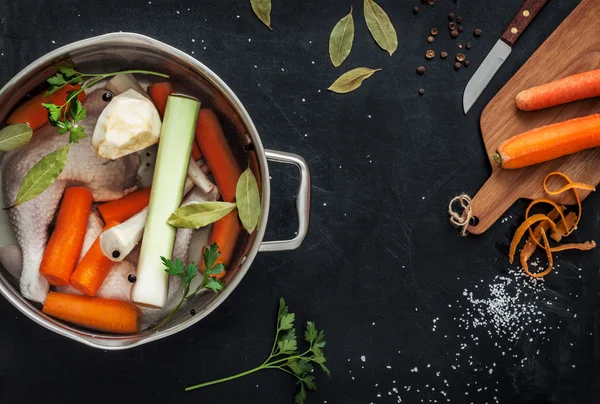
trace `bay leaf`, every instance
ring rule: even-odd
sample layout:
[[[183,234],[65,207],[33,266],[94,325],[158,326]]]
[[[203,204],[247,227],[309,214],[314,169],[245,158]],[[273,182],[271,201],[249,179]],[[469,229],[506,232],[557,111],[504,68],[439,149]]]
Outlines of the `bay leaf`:
[[[17,206],[36,197],[52,185],[61,173],[66,165],[67,158],[70,148],[70,144],[69,144],[55,151],[50,153],[45,156],[33,166],[25,176],[18,191],[15,201],[12,207]]]
[[[334,66],[338,67],[343,63],[350,53],[352,48],[354,36],[354,22],[352,14],[352,8],[351,6],[350,13],[341,19],[339,21],[335,26],[330,34],[329,47],[329,52],[330,58]]]
[[[0,151],[10,151],[18,148],[28,143],[32,137],[33,131],[29,125],[21,123],[23,124],[19,124],[11,125],[7,126],[0,131]]]
[[[388,52],[391,56],[398,47],[397,33],[386,12],[376,3],[372,0],[364,0],[364,14],[367,25],[372,36],[379,46]]]
[[[242,174],[238,180],[236,188],[236,200],[240,221],[249,234],[253,232],[258,224],[261,208],[260,203],[260,199],[257,181],[251,169],[247,168]]]
[[[185,228],[196,229],[215,222],[228,214],[236,207],[236,203],[222,202],[199,202],[180,207],[174,211],[168,219],[168,224],[178,228]]]
[[[258,18],[271,30],[270,22],[271,6],[271,0],[250,0],[251,5],[253,11]]]
[[[341,75],[328,89],[329,90],[338,93],[347,93],[352,91],[356,89],[361,85],[363,81],[371,76],[376,72],[382,69],[372,69],[363,67],[359,67],[349,71]]]

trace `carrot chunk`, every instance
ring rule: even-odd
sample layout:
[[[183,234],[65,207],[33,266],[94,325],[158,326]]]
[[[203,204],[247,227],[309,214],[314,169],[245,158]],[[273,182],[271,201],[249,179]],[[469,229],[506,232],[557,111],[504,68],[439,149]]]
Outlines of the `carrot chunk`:
[[[118,300],[105,299],[59,293],[57,292],[50,292],[43,307],[43,312],[53,317],[88,328],[101,331],[123,334],[137,333],[140,329],[140,321],[141,313],[139,309],[131,303]]]
[[[71,276],[70,283],[79,291],[89,296],[94,296],[104,281],[109,272],[116,263],[104,255],[100,246],[100,238],[98,237],[84,256]],[[110,221],[105,224],[104,231],[121,223],[114,221]]]
[[[233,202],[235,198],[236,188],[238,180],[242,172],[229,146],[217,117],[213,111],[209,109],[201,109],[199,113],[196,129],[196,139],[218,187],[224,201],[229,202]]]
[[[68,93],[79,89],[80,85],[74,85],[68,84],[52,95],[46,96],[42,93],[36,95],[19,105],[6,120],[7,124],[27,123],[33,130],[39,129],[48,122],[48,110],[42,106],[42,103],[53,103],[57,105],[63,105],[66,101]],[[79,101],[83,102],[86,98],[85,92],[81,92],[78,96]]]
[[[98,206],[98,210],[104,221],[106,223],[113,221],[122,222],[128,219],[141,211],[149,204],[151,190],[151,186],[143,189],[133,192],[117,200],[104,203]]]
[[[85,237],[87,223],[93,200],[92,193],[85,187],[72,187],[65,190],[63,198],[56,221],[56,225],[43,255],[40,267],[40,273],[54,286],[64,286],[68,284],[72,273],[77,265]]]
[[[208,245],[212,245],[213,243],[217,243],[221,254],[215,263],[221,263],[227,266],[231,261],[240,231],[240,223],[238,217],[238,213],[236,209],[234,210],[213,224],[210,239]],[[214,277],[221,279],[225,277],[227,271],[224,271]],[[204,270],[204,264],[202,269]]]

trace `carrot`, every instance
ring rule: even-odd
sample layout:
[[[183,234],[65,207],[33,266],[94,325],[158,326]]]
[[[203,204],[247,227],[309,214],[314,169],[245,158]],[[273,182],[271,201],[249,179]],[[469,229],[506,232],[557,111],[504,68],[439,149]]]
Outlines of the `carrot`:
[[[147,87],[147,92],[157,109],[162,120],[166,107],[168,96],[172,94],[174,90],[170,82],[159,82],[151,85]]]
[[[80,255],[85,236],[87,223],[93,200],[92,193],[85,187],[72,187],[65,190],[57,218],[55,228],[44,252],[40,266],[40,273],[54,286],[64,286],[68,284],[70,277],[76,266]]]
[[[98,237],[84,256],[71,276],[70,283],[79,291],[89,296],[94,296],[102,284],[109,272],[116,263],[104,255],[100,246],[100,238]],[[102,231],[104,231],[121,223],[114,221],[108,221]]]
[[[120,199],[104,203],[98,206],[98,209],[105,223],[112,221],[123,222],[141,211],[149,204],[151,190],[151,186],[143,189],[133,192],[125,196]]]
[[[66,101],[68,93],[80,88],[79,84],[75,86],[68,84],[60,90],[50,96],[46,96],[42,93],[36,95],[19,105],[11,114],[7,119],[6,124],[26,123],[34,130],[38,129],[45,125],[48,121],[48,110],[42,106],[42,103],[53,103],[57,105],[63,105]],[[78,96],[79,101],[83,102],[86,98],[85,92],[81,92]]]
[[[192,143],[192,155],[193,157],[196,161],[202,158],[202,153],[200,149],[196,140],[194,138],[194,140]]]
[[[591,71],[566,77],[549,83],[531,88],[520,92],[515,99],[518,108],[525,111],[532,111],[555,106],[579,100],[600,96],[600,69]]]
[[[134,304],[124,301],[98,298],[60,293],[51,291],[46,300],[42,310],[44,313],[62,320],[95,330],[121,334],[137,333],[140,329],[140,322],[141,312]]]
[[[540,127],[517,135],[501,143],[493,157],[503,168],[508,169],[522,168],[588,149],[600,146],[600,113]]]
[[[217,263],[221,263],[226,266],[230,263],[236,245],[240,230],[240,223],[238,217],[237,209],[234,210],[213,224],[210,239],[208,245],[216,243],[219,249],[220,255],[216,262]],[[221,279],[225,277],[227,271],[224,271],[216,276],[217,279]]]
[[[201,109],[198,118],[196,129],[196,139],[218,187],[224,201],[232,203],[235,198],[236,186],[239,178],[242,172],[229,146],[217,117],[213,111],[209,109]]]

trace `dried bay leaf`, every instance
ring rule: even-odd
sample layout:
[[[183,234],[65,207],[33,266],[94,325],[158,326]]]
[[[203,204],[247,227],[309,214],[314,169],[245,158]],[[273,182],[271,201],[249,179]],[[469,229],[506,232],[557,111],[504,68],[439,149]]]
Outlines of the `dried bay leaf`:
[[[351,6],[350,13],[341,19],[335,26],[330,34],[329,47],[329,52],[330,58],[334,66],[337,67],[342,64],[350,53],[352,48],[354,36],[354,22],[352,14],[352,8]]]
[[[271,30],[270,22],[271,6],[271,0],[250,0],[251,5],[253,11],[258,18]]]
[[[55,151],[48,154],[33,166],[25,176],[18,191],[13,207],[17,206],[36,197],[52,185],[61,173],[66,165],[67,158],[70,148],[70,144],[67,145]]]
[[[0,131],[0,151],[10,151],[18,148],[28,143],[32,137],[33,131],[29,125],[21,123],[23,124],[19,124],[11,125],[7,126]]]
[[[329,90],[338,93],[347,93],[352,91],[356,89],[361,85],[363,81],[371,76],[376,72],[382,69],[372,69],[363,67],[359,67],[349,71],[340,76],[328,89]]]
[[[254,231],[258,223],[260,215],[260,199],[257,181],[253,173],[250,168],[247,168],[238,180],[236,188],[236,201],[240,220],[245,229],[250,233]]]
[[[171,225],[178,228],[186,228],[195,229],[206,226],[217,221],[228,214],[236,207],[236,203],[222,202],[200,202],[183,206],[174,211],[169,218],[167,222]]]
[[[372,0],[364,0],[364,14],[367,25],[374,39],[381,48],[387,51],[391,56],[398,47],[397,33],[386,12],[376,3]]]

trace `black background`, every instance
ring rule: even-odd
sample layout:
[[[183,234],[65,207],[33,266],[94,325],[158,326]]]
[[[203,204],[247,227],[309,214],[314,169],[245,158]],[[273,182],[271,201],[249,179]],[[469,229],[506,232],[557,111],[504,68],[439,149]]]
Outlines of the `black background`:
[[[52,49],[76,40],[118,30],[146,34],[192,54],[216,72],[242,100],[254,121],[266,147],[304,155],[312,171],[312,208],[310,233],[297,251],[259,254],[246,278],[229,299],[206,319],[176,336],[123,352],[101,352],[60,337],[29,321],[7,302],[0,298],[0,403],[215,403],[220,402],[291,403],[296,389],[290,376],[271,370],[197,392],[183,393],[186,385],[236,373],[261,363],[271,345],[277,301],[283,295],[301,323],[310,319],[326,330],[327,354],[332,379],[317,375],[318,390],[309,397],[310,403],[398,403],[442,402],[467,403],[598,403],[598,260],[598,251],[565,253],[557,260],[565,269],[549,276],[539,304],[549,333],[542,336],[527,328],[505,357],[485,328],[470,330],[480,341],[461,350],[465,332],[456,320],[468,306],[461,293],[480,284],[482,293],[495,276],[507,273],[506,249],[512,232],[523,216],[524,200],[512,207],[503,223],[498,223],[482,236],[463,238],[448,223],[446,208],[451,197],[463,191],[473,195],[491,173],[477,127],[482,108],[577,4],[576,0],[550,0],[523,36],[508,59],[467,117],[462,112],[462,94],[466,83],[520,6],[521,0],[436,1],[435,6],[421,5],[417,16],[410,11],[419,0],[380,0],[397,28],[400,46],[392,57],[377,47],[366,29],[360,0],[273,1],[272,33],[254,17],[247,0],[130,1],[126,0],[83,1],[1,0],[0,5],[0,82],[4,83],[25,66]],[[272,164],[272,207],[266,239],[289,237],[295,229],[293,198],[297,182],[294,170]],[[341,68],[334,68],[327,57],[329,32],[353,5],[356,30],[353,52]],[[351,94],[337,95],[324,90],[343,72],[359,65],[382,69]],[[595,194],[584,202],[585,217],[575,238],[589,239],[598,234],[600,213]],[[448,60],[425,61],[426,36],[433,25],[441,31],[431,48],[451,54]],[[472,65],[455,73],[451,61],[458,41],[474,43],[466,54]],[[453,42],[447,32],[447,14],[452,11],[464,18],[465,34]],[[548,310],[542,300],[561,299],[563,310]],[[423,63],[428,68],[425,76],[417,76],[414,70]],[[475,27],[484,31],[478,40],[471,33]]]

